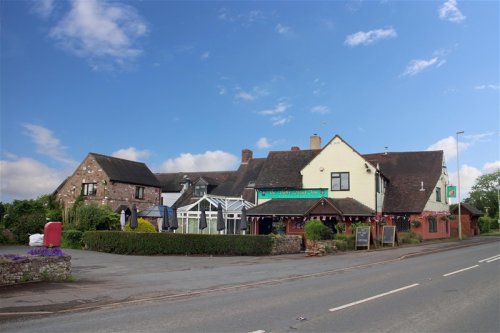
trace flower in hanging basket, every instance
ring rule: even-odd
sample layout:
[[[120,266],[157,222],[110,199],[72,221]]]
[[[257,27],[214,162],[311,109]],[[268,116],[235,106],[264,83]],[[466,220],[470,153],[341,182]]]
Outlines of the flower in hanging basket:
[[[427,218],[428,221],[432,223],[436,222],[436,217],[432,215],[429,215]]]
[[[420,221],[416,220],[412,221],[411,220],[411,225],[416,228],[420,227],[421,223]]]

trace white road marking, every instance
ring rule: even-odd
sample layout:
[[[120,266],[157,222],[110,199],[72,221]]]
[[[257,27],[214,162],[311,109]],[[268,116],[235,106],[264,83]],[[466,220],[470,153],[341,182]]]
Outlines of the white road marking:
[[[485,262],[488,263],[498,260],[500,260],[500,256],[493,259],[491,259],[487,261]]]
[[[405,290],[419,285],[419,283],[415,283],[415,284],[410,285],[377,295],[361,300],[347,304],[334,308],[328,310],[331,312],[333,312],[341,310],[350,307],[366,302],[385,296]]]
[[[247,332],[250,333],[266,333],[266,331],[264,330],[256,330],[258,331]]]
[[[478,267],[479,267],[479,265],[476,265],[462,269],[452,272],[448,273],[443,275],[443,277],[445,277],[455,274],[465,271]]]
[[[482,262],[489,262],[500,259],[500,254],[487,258],[477,261],[481,263]]]

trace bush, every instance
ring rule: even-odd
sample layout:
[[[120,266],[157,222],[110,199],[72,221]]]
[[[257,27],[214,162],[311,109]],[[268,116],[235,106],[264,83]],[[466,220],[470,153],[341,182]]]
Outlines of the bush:
[[[83,232],[78,230],[63,230],[62,233],[61,243],[61,247],[66,248],[77,249],[81,249],[83,246],[82,238],[83,236]]]
[[[111,231],[90,231],[84,233],[83,240],[85,247],[91,250],[119,254],[146,255],[170,254],[185,255],[197,255],[201,254],[214,255],[269,255],[272,249],[273,241],[272,237],[268,235],[205,235],[193,234],[159,233],[125,232]]]
[[[484,216],[479,218],[479,226],[481,234],[490,232],[492,224],[492,219],[490,217]],[[496,221],[494,221],[496,225]]]
[[[423,239],[421,235],[413,232],[401,232],[399,233],[398,234],[398,240],[400,244],[416,244],[421,243]]]
[[[304,229],[306,239],[312,241],[325,240],[329,240],[333,239],[333,231],[328,227],[324,225],[321,221],[317,220],[311,220],[306,223]]]
[[[131,229],[130,225],[128,222],[125,226],[124,231],[129,232],[142,232],[153,233],[157,232],[155,228],[150,222],[145,219],[141,218],[138,218],[138,227],[135,229]]]
[[[354,250],[355,248],[355,235],[347,234],[337,234],[336,233],[335,238],[340,246],[339,248],[339,245],[336,246],[340,249],[338,250],[344,250],[340,248],[345,245],[345,250]]]
[[[106,206],[98,206],[95,204],[90,204],[88,205],[81,205],[76,208],[75,212],[74,225],[76,229],[81,231],[104,230],[118,230],[121,228],[119,220],[120,220],[120,215],[116,213],[112,212],[110,208]]]

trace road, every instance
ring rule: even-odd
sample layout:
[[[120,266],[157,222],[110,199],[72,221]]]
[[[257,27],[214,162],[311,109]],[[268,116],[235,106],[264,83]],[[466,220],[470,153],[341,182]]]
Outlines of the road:
[[[351,268],[304,272],[294,277],[274,278],[260,282],[223,287],[184,295],[152,297],[128,303],[112,304],[93,311],[64,312],[51,316],[9,321],[0,324],[0,331],[5,332],[207,332],[426,332],[500,332],[500,245],[496,242],[371,265],[359,265]]]

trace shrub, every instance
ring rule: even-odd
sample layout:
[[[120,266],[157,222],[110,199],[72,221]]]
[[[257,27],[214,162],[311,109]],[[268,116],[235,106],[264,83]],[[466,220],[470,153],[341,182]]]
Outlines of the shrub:
[[[91,250],[119,254],[147,255],[170,254],[194,255],[198,254],[217,255],[269,255],[272,249],[273,241],[272,237],[268,235],[207,235],[193,234],[159,233],[124,232],[112,231],[90,231],[84,233],[83,240],[85,247]]]
[[[398,237],[399,243],[404,244],[416,244],[421,243],[423,239],[421,235],[413,232],[400,232],[399,234],[398,232]]]
[[[329,240],[333,238],[333,231],[328,227],[324,225],[321,221],[317,220],[311,220],[307,222],[306,223],[304,229],[306,239],[309,240],[313,241],[324,240]]]
[[[480,232],[482,233],[486,233],[490,232],[491,228],[492,220],[490,217],[484,216],[479,218],[479,224]],[[495,220],[494,222],[496,222]]]
[[[76,208],[75,212],[74,225],[76,229],[81,231],[104,230],[118,230],[121,228],[119,223],[120,215],[116,213],[112,212],[110,208],[106,206],[98,206],[94,203],[87,205],[81,205]]]
[[[83,234],[83,232],[78,230],[63,230],[62,233],[61,243],[61,247],[66,248],[77,249],[81,249],[83,246],[82,240]]]
[[[138,225],[136,229],[131,229],[130,225],[128,222],[125,226],[124,231],[129,232],[140,232],[153,233],[157,232],[155,228],[150,222],[145,219],[141,218],[138,218]]]
[[[337,239],[337,244],[341,244],[336,246],[342,251],[341,247],[343,247],[345,243],[345,250],[354,250],[355,248],[355,235],[347,234],[336,234],[335,237],[336,241]]]

